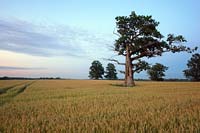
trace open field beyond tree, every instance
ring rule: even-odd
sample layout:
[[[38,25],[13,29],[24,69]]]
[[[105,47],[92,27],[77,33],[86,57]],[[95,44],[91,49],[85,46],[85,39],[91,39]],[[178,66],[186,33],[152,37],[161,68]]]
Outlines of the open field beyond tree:
[[[36,81],[20,80],[22,81],[13,80],[11,81],[0,81],[0,132],[43,132],[47,131],[64,132],[122,132],[151,131],[155,132],[164,131],[168,132],[181,131],[200,131],[200,82],[136,82],[136,86],[127,88],[116,85],[121,83],[120,81],[76,80],[40,80]]]

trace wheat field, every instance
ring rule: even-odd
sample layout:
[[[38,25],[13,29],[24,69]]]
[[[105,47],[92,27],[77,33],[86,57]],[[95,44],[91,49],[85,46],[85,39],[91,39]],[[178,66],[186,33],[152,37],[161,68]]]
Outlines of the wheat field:
[[[122,87],[118,85],[122,81],[113,81],[101,80],[97,81],[93,80],[41,80],[35,81],[21,80],[12,80],[8,81],[0,81],[0,132],[17,132],[21,133],[26,132],[73,132],[77,133],[82,132],[112,132],[116,133],[121,132],[173,132],[200,132],[200,82],[136,82],[137,86],[128,88]]]

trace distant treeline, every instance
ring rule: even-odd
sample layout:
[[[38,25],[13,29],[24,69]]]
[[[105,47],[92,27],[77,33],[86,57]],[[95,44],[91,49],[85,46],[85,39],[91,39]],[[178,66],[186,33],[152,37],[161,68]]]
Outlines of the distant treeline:
[[[175,78],[172,78],[168,79],[163,79],[163,81],[189,81],[191,80],[185,79],[181,79]],[[137,81],[151,81],[153,80],[147,79],[134,79]]]
[[[0,80],[51,80],[58,79],[56,80],[61,79],[63,78],[57,77],[53,78],[55,77],[46,77],[34,78],[20,77],[11,77],[3,76],[5,77],[0,77]]]
[[[169,79],[163,79],[163,81],[176,81],[181,82],[182,81],[183,82],[190,81],[192,80],[185,79],[171,78]],[[149,79],[144,79],[138,78],[134,80],[137,81],[153,81]],[[120,80],[125,80],[123,79],[117,79]],[[102,79],[105,80],[107,79]]]
[[[179,82],[184,81],[182,82],[188,81],[192,81],[188,79],[181,79],[173,78],[171,79],[164,79],[164,81],[181,81]]]
[[[3,76],[5,77],[0,77],[0,80],[62,80],[65,78],[55,77],[46,77],[34,78],[20,77],[11,77]],[[181,81],[185,82],[186,81],[191,81],[187,79],[182,79],[172,78],[170,79],[164,79],[164,81]],[[134,80],[138,81],[152,81],[149,79],[145,79],[144,79],[139,78]],[[117,79],[120,80],[125,80],[123,79]],[[107,79],[102,79],[105,80]]]

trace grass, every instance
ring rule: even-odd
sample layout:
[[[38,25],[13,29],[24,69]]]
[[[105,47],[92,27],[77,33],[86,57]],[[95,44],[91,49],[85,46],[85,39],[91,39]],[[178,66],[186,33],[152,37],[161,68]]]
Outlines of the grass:
[[[0,99],[4,104],[0,105],[0,132],[181,132],[185,131],[194,132],[200,132],[200,82],[136,82],[137,86],[136,87],[128,88],[111,85],[114,84],[120,84],[120,81],[102,81],[80,80],[40,80],[30,84],[30,82],[15,86],[7,91],[6,93],[0,94]],[[0,86],[8,83],[10,81],[1,81]],[[6,96],[9,100],[3,100]],[[17,84],[23,81],[16,81]],[[15,85],[11,83],[8,85]]]

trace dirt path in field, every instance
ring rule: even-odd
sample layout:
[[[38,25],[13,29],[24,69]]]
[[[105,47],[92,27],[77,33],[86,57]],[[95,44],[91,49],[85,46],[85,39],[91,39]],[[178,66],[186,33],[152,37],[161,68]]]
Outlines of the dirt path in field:
[[[6,87],[0,88],[0,95],[5,93],[9,90],[15,87],[28,83],[29,82],[23,82],[25,83],[21,83],[10,86]]]
[[[27,88],[28,87],[37,81],[31,81],[33,82],[28,82],[12,86],[8,87],[1,92],[3,93],[0,93],[0,94],[4,94],[2,95],[0,95],[0,106],[2,106],[6,103],[10,102],[13,98],[20,94],[24,92]],[[22,85],[23,85],[23,86],[19,88],[12,92],[10,92],[8,91],[16,88],[14,87],[20,86]]]
[[[23,85],[25,86],[21,88],[15,93],[17,94],[12,97],[14,97],[25,91],[26,88],[27,90],[27,86],[28,87],[37,81],[34,81],[30,83]]]

